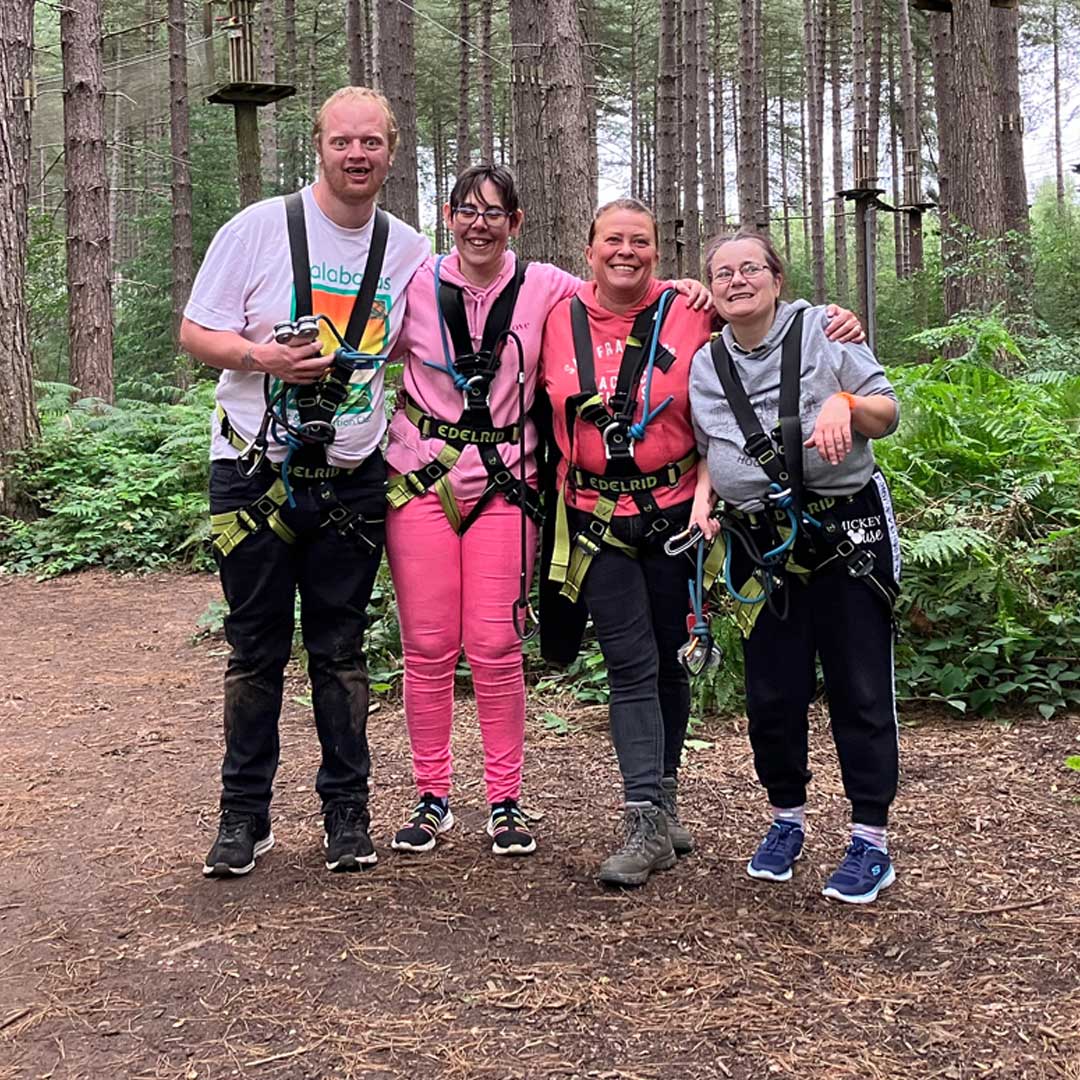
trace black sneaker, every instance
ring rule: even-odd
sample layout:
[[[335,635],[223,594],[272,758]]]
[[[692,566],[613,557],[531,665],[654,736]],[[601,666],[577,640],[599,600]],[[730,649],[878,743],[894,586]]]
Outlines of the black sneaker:
[[[269,816],[228,810],[222,810],[218,836],[206,858],[203,868],[203,876],[223,878],[246,875],[254,868],[257,857],[270,850],[274,845]]]
[[[527,821],[516,800],[509,798],[492,805],[486,832],[493,839],[492,852],[498,855],[528,855],[536,850],[536,841],[529,829]]]
[[[437,836],[449,830],[454,825],[454,818],[447,802],[429,793],[424,793],[405,825],[396,833],[391,845],[392,849],[417,853],[429,851],[435,847]]]
[[[324,808],[324,846],[326,853],[326,866],[328,870],[339,872],[356,871],[376,864],[377,856],[367,831],[370,819],[366,807],[353,803],[332,803]]]

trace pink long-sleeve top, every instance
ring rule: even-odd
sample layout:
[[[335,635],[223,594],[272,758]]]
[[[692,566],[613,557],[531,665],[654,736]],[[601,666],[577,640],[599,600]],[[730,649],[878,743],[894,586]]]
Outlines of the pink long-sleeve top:
[[[435,295],[434,275],[435,261],[432,257],[416,272],[407,290],[406,316],[391,359],[404,363],[404,388],[414,403],[428,415],[453,421],[460,418],[465,403],[449,375],[425,365],[424,360],[445,366]],[[526,412],[533,404],[545,318],[556,304],[577,292],[582,280],[550,264],[529,262],[510,324],[524,347]],[[480,288],[461,275],[456,251],[445,257],[440,266],[440,280],[462,287],[467,320],[474,347],[480,346],[488,313],[516,270],[516,254],[507,250],[501,272],[489,285]],[[385,460],[396,473],[412,472],[435,459],[445,444],[439,439],[424,439],[399,406],[390,422]],[[518,356],[511,341],[502,352],[502,361],[490,388],[490,410],[495,427],[517,423],[519,406],[517,388]],[[467,502],[480,497],[488,478],[477,447],[467,445],[448,476],[457,500]],[[526,474],[531,483],[535,480],[536,431],[530,420],[525,426]],[[508,469],[517,475],[520,447],[514,442],[496,447]]]

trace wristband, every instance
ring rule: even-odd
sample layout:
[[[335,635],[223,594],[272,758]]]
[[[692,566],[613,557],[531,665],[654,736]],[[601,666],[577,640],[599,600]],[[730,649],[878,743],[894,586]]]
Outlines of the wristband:
[[[856,396],[848,392],[842,391],[838,391],[836,395],[841,397],[847,402],[850,411],[854,411],[856,407]]]

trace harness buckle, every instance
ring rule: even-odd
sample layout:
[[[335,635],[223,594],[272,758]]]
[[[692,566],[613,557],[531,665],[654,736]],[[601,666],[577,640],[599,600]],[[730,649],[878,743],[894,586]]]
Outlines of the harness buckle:
[[[492,476],[490,482],[496,488],[501,489],[512,483],[514,479],[512,473],[506,469],[502,469]]]
[[[661,534],[669,529],[672,523],[666,518],[661,516],[654,519],[651,524],[647,535],[653,536]]]
[[[605,447],[605,455],[608,460],[617,459],[633,459],[635,442],[630,436],[628,429],[618,422],[614,422],[604,427],[601,432]]]
[[[332,422],[323,420],[311,420],[300,424],[294,429],[301,441],[311,444],[322,445],[332,444],[337,434]]]
[[[429,479],[433,483],[437,481],[444,475],[446,471],[442,465],[436,460],[425,465],[418,471]],[[421,492],[427,489],[420,489]]]
[[[777,456],[774,442],[763,432],[756,432],[748,438],[743,448],[744,453],[755,460],[758,465],[762,467],[774,460]]]
[[[608,531],[609,524],[593,517],[587,524],[586,527],[578,536],[583,536],[587,533],[591,533],[600,542]]]
[[[868,576],[874,568],[874,562],[872,554],[866,548],[856,552],[853,557],[846,559],[847,571],[852,578],[862,578]]]

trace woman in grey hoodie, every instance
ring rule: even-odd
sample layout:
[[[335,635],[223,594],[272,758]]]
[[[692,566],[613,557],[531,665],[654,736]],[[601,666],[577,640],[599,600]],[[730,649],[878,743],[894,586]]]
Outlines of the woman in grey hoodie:
[[[898,776],[891,603],[899,576],[899,546],[888,490],[875,465],[869,440],[892,433],[898,421],[898,402],[882,368],[866,346],[828,341],[824,308],[779,300],[784,281],[783,265],[767,237],[743,232],[714,239],[706,252],[706,273],[717,309],[726,324],[719,338],[699,350],[692,361],[690,396],[701,461],[692,519],[711,539],[721,532],[727,547],[724,581],[740,603],[738,620],[743,629],[749,731],[757,774],[769,796],[774,820],[746,869],[753,878],[788,881],[805,839],[808,711],[815,690],[815,657],[821,660],[845,792],[852,805],[852,836],[845,857],[825,885],[824,895],[849,903],[868,903],[896,879],[886,841],[887,818]],[[791,420],[781,422],[782,380]]]

